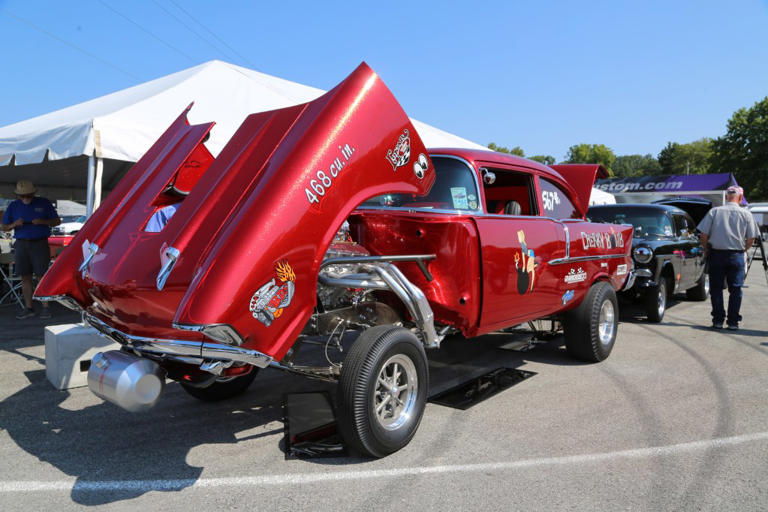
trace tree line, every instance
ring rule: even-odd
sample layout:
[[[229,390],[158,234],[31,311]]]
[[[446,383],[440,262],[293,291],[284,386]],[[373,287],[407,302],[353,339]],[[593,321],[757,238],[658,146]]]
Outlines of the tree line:
[[[650,154],[617,155],[608,147],[602,144],[577,144],[570,147],[562,163],[599,163],[605,166],[614,177],[632,177],[674,174],[702,174],[731,172],[752,202],[768,198],[768,96],[749,108],[739,108],[727,122],[727,132],[718,138],[704,138],[688,143],[668,142],[656,157]],[[492,142],[487,147],[492,150],[525,157],[524,151],[518,146],[511,148],[499,146]],[[549,165],[554,164],[557,160],[551,155],[534,155],[527,158]]]

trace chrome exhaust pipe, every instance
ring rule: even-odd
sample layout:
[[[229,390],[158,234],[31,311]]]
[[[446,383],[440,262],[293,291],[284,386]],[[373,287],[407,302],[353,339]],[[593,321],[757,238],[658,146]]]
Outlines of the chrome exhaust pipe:
[[[88,386],[94,394],[131,412],[138,412],[147,410],[154,406],[159,399],[165,384],[165,371],[154,361],[119,351],[114,350],[106,352],[99,352],[93,357],[88,373]]]

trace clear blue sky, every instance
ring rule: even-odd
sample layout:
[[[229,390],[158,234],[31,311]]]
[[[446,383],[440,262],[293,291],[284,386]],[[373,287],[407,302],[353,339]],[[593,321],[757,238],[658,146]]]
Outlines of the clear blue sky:
[[[527,155],[548,154],[562,160],[569,146],[582,142],[607,144],[617,154],[658,153],[668,141],[685,142],[724,134],[728,119],[737,108],[750,106],[768,94],[768,0],[696,1],[541,1],[335,2],[152,0],[82,0],[64,1],[0,0],[0,38],[3,50],[1,127],[169,74],[215,58],[316,87],[330,89],[364,60],[381,75],[410,116],[479,143],[522,147]]]

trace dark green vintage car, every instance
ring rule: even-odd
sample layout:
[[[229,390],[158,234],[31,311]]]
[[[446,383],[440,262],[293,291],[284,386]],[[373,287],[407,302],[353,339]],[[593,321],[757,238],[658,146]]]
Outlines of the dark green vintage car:
[[[648,320],[652,322],[661,322],[672,294],[685,292],[689,299],[701,301],[706,300],[709,292],[708,274],[704,273],[704,254],[694,222],[689,214],[677,207],[655,204],[616,204],[590,207],[587,214],[588,219],[594,222],[632,225],[634,229],[632,255],[635,268],[635,283],[622,293],[629,298],[643,301]]]

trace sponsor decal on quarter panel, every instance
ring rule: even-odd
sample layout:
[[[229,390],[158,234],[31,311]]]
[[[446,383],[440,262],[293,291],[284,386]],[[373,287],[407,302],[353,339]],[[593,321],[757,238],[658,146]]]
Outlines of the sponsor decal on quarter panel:
[[[257,290],[252,297],[250,301],[249,310],[253,317],[265,325],[270,326],[273,321],[281,316],[285,308],[289,306],[292,300],[295,290],[295,282],[296,276],[288,261],[276,263],[275,268],[276,278],[272,279]]]

